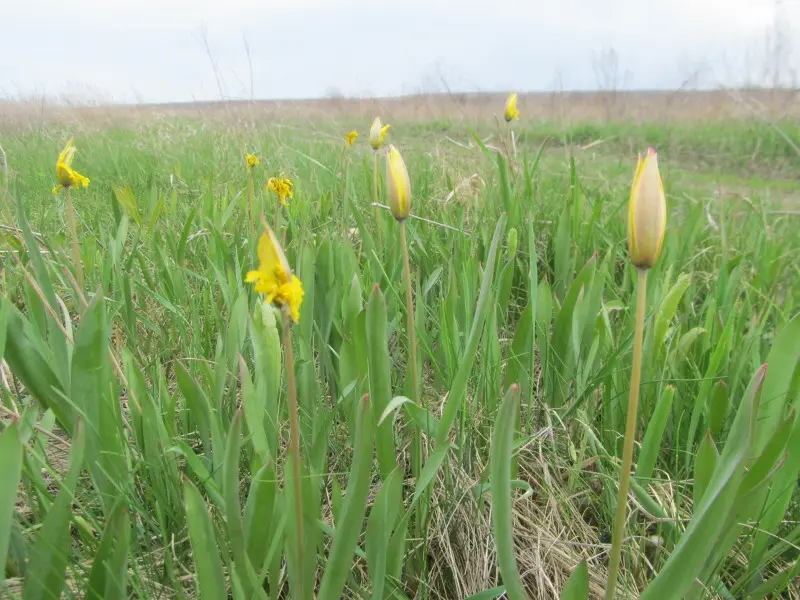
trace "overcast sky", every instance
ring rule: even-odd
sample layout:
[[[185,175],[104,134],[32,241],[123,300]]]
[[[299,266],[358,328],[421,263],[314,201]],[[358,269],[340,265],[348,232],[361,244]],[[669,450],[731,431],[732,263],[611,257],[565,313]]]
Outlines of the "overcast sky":
[[[171,0],[3,0],[0,15],[0,97],[46,95],[65,99],[128,102],[150,102],[250,98],[294,98],[326,96],[336,92],[348,96],[379,96],[443,90],[445,84],[453,91],[531,91],[555,89],[595,89],[615,79],[601,74],[600,62],[616,72],[617,87],[631,89],[676,88],[690,78],[697,86],[736,85],[762,81],[776,64],[788,84],[799,69],[800,45],[800,0],[401,0]],[[617,69],[610,68],[609,49],[616,51]]]

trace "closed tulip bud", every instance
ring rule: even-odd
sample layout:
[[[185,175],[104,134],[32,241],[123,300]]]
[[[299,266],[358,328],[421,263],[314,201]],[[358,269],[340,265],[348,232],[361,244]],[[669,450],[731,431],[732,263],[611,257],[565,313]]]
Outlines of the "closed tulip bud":
[[[410,183],[408,173],[402,157],[398,150],[391,144],[387,154],[387,163],[386,175],[388,202],[392,213],[396,220],[401,221],[408,217],[410,209],[411,191]]]
[[[369,140],[371,146],[374,150],[378,150],[382,145],[385,137],[391,125],[382,125],[380,118],[376,117],[373,122],[370,129]]]
[[[651,147],[643,159],[639,157],[631,191],[629,207],[628,237],[630,257],[633,264],[640,269],[649,269],[654,265],[660,254],[666,227],[666,200],[657,160],[657,153]]]

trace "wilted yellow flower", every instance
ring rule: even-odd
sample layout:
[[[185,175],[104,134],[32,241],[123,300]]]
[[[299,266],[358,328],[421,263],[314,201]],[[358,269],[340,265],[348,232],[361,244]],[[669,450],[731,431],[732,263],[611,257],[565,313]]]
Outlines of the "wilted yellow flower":
[[[261,160],[256,156],[248,153],[245,156],[246,167],[251,169],[259,165]]]
[[[628,238],[631,261],[639,269],[648,269],[654,265],[659,256],[664,238],[666,225],[666,200],[663,185],[658,167],[656,150],[650,148],[643,160],[640,154],[631,190],[629,205]]]
[[[509,122],[512,120],[519,120],[519,111],[517,108],[517,93],[510,93],[506,100],[504,113],[504,117],[507,122]]]
[[[358,136],[358,132],[355,130],[353,130],[345,134],[345,138],[347,146],[351,146],[355,142]]]
[[[293,182],[288,178],[277,178],[273,177],[268,180],[266,187],[266,189],[275,193],[278,197],[281,203],[285,206],[289,205],[288,198],[293,197]]]
[[[370,144],[374,150],[378,150],[382,146],[385,137],[390,127],[389,124],[382,126],[380,118],[376,117],[373,122],[370,129],[370,136],[369,138]]]
[[[293,321],[298,323],[300,316],[300,308],[302,303],[304,292],[301,280],[292,274],[285,255],[278,241],[271,228],[265,224],[265,231],[259,240],[258,249],[259,266],[257,270],[248,271],[245,279],[246,283],[255,283],[255,291],[265,295],[267,303],[273,303],[279,307],[287,306]]]
[[[408,217],[410,211],[411,189],[408,173],[402,157],[398,150],[390,144],[387,156],[387,166],[386,175],[388,202],[393,216],[399,221],[403,220]]]
[[[71,166],[76,150],[73,144],[73,137],[66,144],[64,148],[59,154],[56,165],[56,172],[59,185],[53,188],[52,193],[55,194],[61,189],[66,189],[70,187],[81,187],[86,188],[90,182],[89,178],[85,177],[72,169]]]

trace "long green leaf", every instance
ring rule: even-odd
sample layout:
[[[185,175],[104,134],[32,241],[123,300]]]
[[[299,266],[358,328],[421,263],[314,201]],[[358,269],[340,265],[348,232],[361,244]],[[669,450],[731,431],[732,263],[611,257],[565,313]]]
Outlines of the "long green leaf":
[[[0,565],[5,565],[14,519],[15,502],[17,497],[19,483],[21,475],[23,455],[23,447],[19,434],[19,430],[17,424],[11,424],[0,436]],[[5,568],[0,568],[0,586],[4,578]]]
[[[674,386],[666,386],[656,406],[654,413],[648,424],[637,461],[636,477],[643,486],[652,476],[661,445],[664,431],[671,412],[675,390]]]
[[[31,576],[26,577],[23,592],[24,600],[51,600],[60,597],[66,581],[65,573],[70,551],[69,523],[71,515],[71,508],[80,472],[84,462],[85,438],[83,422],[79,420],[76,426],[75,436],[72,440],[69,463],[69,472],[62,484],[61,488],[36,537],[28,564],[28,571]]]
[[[640,596],[640,600],[678,600],[694,585],[696,577],[702,570],[718,539],[725,534],[729,513],[734,502],[744,473],[744,464],[752,445],[753,420],[756,413],[765,372],[764,367],[755,374],[741,403],[716,469],[689,524],[666,563]]]
[[[506,222],[506,216],[502,215],[497,223],[490,247],[473,321],[465,351],[452,384],[443,410],[436,443],[440,446],[445,444],[450,434],[450,430],[463,403],[469,377],[472,370],[488,312],[491,306],[492,288],[499,243],[503,235]]]
[[[227,597],[225,580],[211,519],[202,497],[197,489],[190,481],[186,480],[184,484],[184,500],[189,532],[189,538],[194,558],[195,572],[199,597],[203,600],[219,600]]]
[[[345,502],[341,515],[336,527],[330,551],[318,593],[318,598],[340,598],[351,568],[352,559],[363,524],[368,496],[373,457],[373,424],[369,399],[365,397],[361,400],[360,416],[354,438],[354,458],[350,472]]]
[[[390,405],[391,397],[390,359],[387,338],[387,316],[385,299],[377,284],[370,295],[366,310],[366,328],[368,352],[370,403],[375,422],[375,440],[379,469],[382,477],[386,478],[397,466],[392,419],[380,422],[385,409]]]
[[[512,449],[519,399],[519,386],[512,385],[504,398],[494,424],[491,447],[490,468],[492,491],[492,525],[498,564],[509,600],[527,600],[528,597],[520,577],[515,556],[513,533],[513,504],[511,480]]]
[[[588,600],[589,596],[589,575],[587,562],[584,560],[576,567],[562,590],[561,596],[561,600]]]

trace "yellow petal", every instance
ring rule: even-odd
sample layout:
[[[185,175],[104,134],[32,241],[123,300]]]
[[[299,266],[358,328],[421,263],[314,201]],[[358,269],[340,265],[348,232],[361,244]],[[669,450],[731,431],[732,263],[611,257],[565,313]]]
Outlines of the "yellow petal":
[[[393,145],[390,145],[387,157],[387,168],[386,175],[388,202],[394,217],[399,221],[408,217],[410,210],[411,189],[407,170],[401,155]]]

